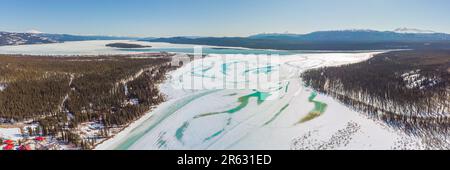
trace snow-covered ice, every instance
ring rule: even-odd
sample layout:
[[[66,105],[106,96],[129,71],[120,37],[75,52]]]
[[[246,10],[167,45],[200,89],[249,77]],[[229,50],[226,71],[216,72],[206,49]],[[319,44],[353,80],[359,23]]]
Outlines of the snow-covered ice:
[[[0,83],[0,92],[4,91],[7,87],[7,85],[5,84]]]
[[[41,55],[93,55],[114,54],[126,54],[130,52],[121,51],[114,48],[104,46],[109,43],[122,42],[129,42],[124,40],[112,41],[104,41],[100,40],[98,41],[77,41],[60,43],[44,44],[37,44],[14,46],[0,46],[0,54],[18,54]]]
[[[203,59],[196,60],[171,73],[168,81],[161,85],[162,92],[169,96],[169,100],[161,105],[112,139],[100,145],[95,149],[227,149],[392,149],[400,139],[409,138],[401,133],[387,127],[381,123],[370,119],[344,106],[330,97],[315,93],[312,89],[306,88],[299,77],[302,71],[313,68],[346,64],[363,61],[371,57],[376,53],[327,53],[325,54],[303,54],[280,56],[268,63],[264,61],[267,56],[241,55],[236,56],[210,55]],[[247,76],[253,74],[260,75],[255,77]],[[267,75],[273,77],[267,81]]]
[[[98,145],[95,149],[388,149],[397,148],[399,141],[413,141],[416,140],[386,126],[377,120],[372,120],[344,106],[330,97],[315,93],[312,89],[305,87],[300,77],[301,72],[309,69],[327,66],[334,66],[364,61],[377,53],[364,52],[366,53],[306,53],[275,56],[269,59],[267,55],[228,55],[210,54],[206,58],[193,61],[170,73],[169,79],[160,85],[160,89],[169,99],[130,125],[112,138]],[[196,45],[177,45],[166,43],[156,43],[120,40],[116,41],[89,41],[0,47],[0,53],[47,55],[77,55],[122,54],[139,53],[139,51],[129,51],[104,46],[109,43],[120,42],[136,43],[162,49],[185,48],[192,48]],[[91,127],[86,126],[85,130],[88,135],[92,132]],[[137,104],[137,100],[129,100],[129,104]]]
[[[21,136],[20,128],[0,128],[0,138],[15,140],[22,139],[22,134]]]
[[[155,42],[136,41],[130,40],[93,40],[91,41],[70,41],[62,43],[40,44],[22,45],[4,46],[0,46],[0,54],[16,54],[39,55],[103,55],[126,54],[135,54],[149,52],[154,52],[165,51],[169,52],[173,51],[177,52],[181,49],[192,49],[198,45],[180,44],[175,44]],[[142,45],[147,46],[151,46],[150,48],[130,49],[123,49],[111,47],[107,47],[106,45],[112,43],[129,43]],[[216,46],[201,46],[207,48],[213,48]]]

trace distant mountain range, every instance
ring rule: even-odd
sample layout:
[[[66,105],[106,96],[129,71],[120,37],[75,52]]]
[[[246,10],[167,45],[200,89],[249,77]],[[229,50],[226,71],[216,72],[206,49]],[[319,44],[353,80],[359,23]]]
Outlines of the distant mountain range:
[[[32,32],[25,33],[5,32],[0,32],[0,46],[7,45],[15,45],[34,44],[57,43],[69,41],[74,41],[97,40],[137,40],[137,38],[125,37],[103,36],[88,36],[80,35],[58,34],[52,34]]]
[[[391,31],[386,31],[364,30],[349,30],[327,31],[322,31],[314,32],[307,34],[259,34],[248,37],[254,39],[266,39],[285,40],[298,41],[321,42],[331,42],[335,41],[342,42],[408,42],[441,41],[450,41],[450,34],[440,33],[424,30],[401,28]]]
[[[425,30],[410,28],[398,28],[394,30],[394,32],[401,33],[437,33],[437,32],[430,30]]]
[[[164,42],[182,44],[212,45],[217,46],[240,47],[267,49],[290,50],[367,50],[390,49],[408,49],[431,48],[450,48],[450,34],[442,33],[426,30],[404,28],[400,28],[393,31],[359,30],[318,31],[307,34],[289,34],[269,33],[253,35],[248,37],[209,37],[191,38],[181,37],[159,38],[144,41],[159,42]]]
[[[391,49],[409,49],[432,48],[443,48],[450,49],[450,34],[436,32],[429,30],[425,30],[406,28],[401,28],[391,31],[361,30],[347,30],[319,31],[306,34],[272,33],[259,34],[246,37],[211,37],[189,36],[184,36],[165,38],[158,38],[154,37],[140,38],[101,36],[89,36],[62,34],[48,34],[36,32],[30,33],[16,33],[0,32],[0,45],[14,45],[44,43],[53,43],[69,41],[98,40],[136,40],[152,42],[165,42],[179,44],[186,44],[209,45],[229,47],[241,47],[263,49],[292,50],[368,50]]]
[[[16,33],[4,32],[0,32],[0,46],[3,45],[12,45],[31,44],[50,43],[54,43],[58,41],[54,40],[53,40],[43,36],[37,35],[39,34],[25,33]]]

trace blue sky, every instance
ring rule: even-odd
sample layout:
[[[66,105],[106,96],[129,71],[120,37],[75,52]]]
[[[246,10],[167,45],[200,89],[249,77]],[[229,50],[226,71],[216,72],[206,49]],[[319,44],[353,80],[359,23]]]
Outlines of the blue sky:
[[[431,30],[450,33],[450,0],[445,0],[0,0],[0,30],[22,32],[33,29],[49,33],[93,34],[104,35],[141,36],[155,36],[160,37],[185,35],[190,36],[245,36],[258,33],[286,32],[293,33],[306,33],[321,30],[352,29],[365,29],[392,30],[399,27],[407,27]]]

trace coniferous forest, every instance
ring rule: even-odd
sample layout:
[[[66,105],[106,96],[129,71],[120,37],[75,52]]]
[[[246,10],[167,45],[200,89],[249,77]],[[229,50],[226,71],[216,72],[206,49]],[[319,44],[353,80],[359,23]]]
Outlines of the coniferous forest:
[[[101,135],[108,137],[108,129],[123,126],[137,119],[156,105],[164,101],[164,97],[158,89],[158,84],[164,80],[167,72],[173,69],[170,64],[170,58],[164,57],[135,58],[123,56],[68,57],[7,55],[0,55],[0,95],[0,123],[4,124],[27,121],[35,122],[40,125],[36,128],[28,131],[37,134],[55,136],[61,141],[74,144],[84,149],[93,148],[93,139],[82,139],[75,129],[81,124],[87,122],[99,122],[102,126]]]
[[[422,137],[439,136],[444,137],[450,135],[450,50],[410,50],[406,51],[394,51],[376,55],[372,58],[364,62],[353,64],[334,67],[327,67],[310,70],[303,73],[302,78],[306,85],[311,87],[320,92],[331,96],[347,106],[362,113],[366,113],[369,117],[383,121],[387,124],[402,130],[409,134]]]

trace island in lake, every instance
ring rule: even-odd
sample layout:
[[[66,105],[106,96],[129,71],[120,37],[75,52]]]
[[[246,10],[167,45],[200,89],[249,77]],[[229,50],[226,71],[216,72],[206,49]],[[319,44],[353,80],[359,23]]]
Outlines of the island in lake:
[[[148,48],[152,46],[144,45],[137,44],[123,43],[109,43],[111,44],[106,44],[107,47],[123,48]]]

